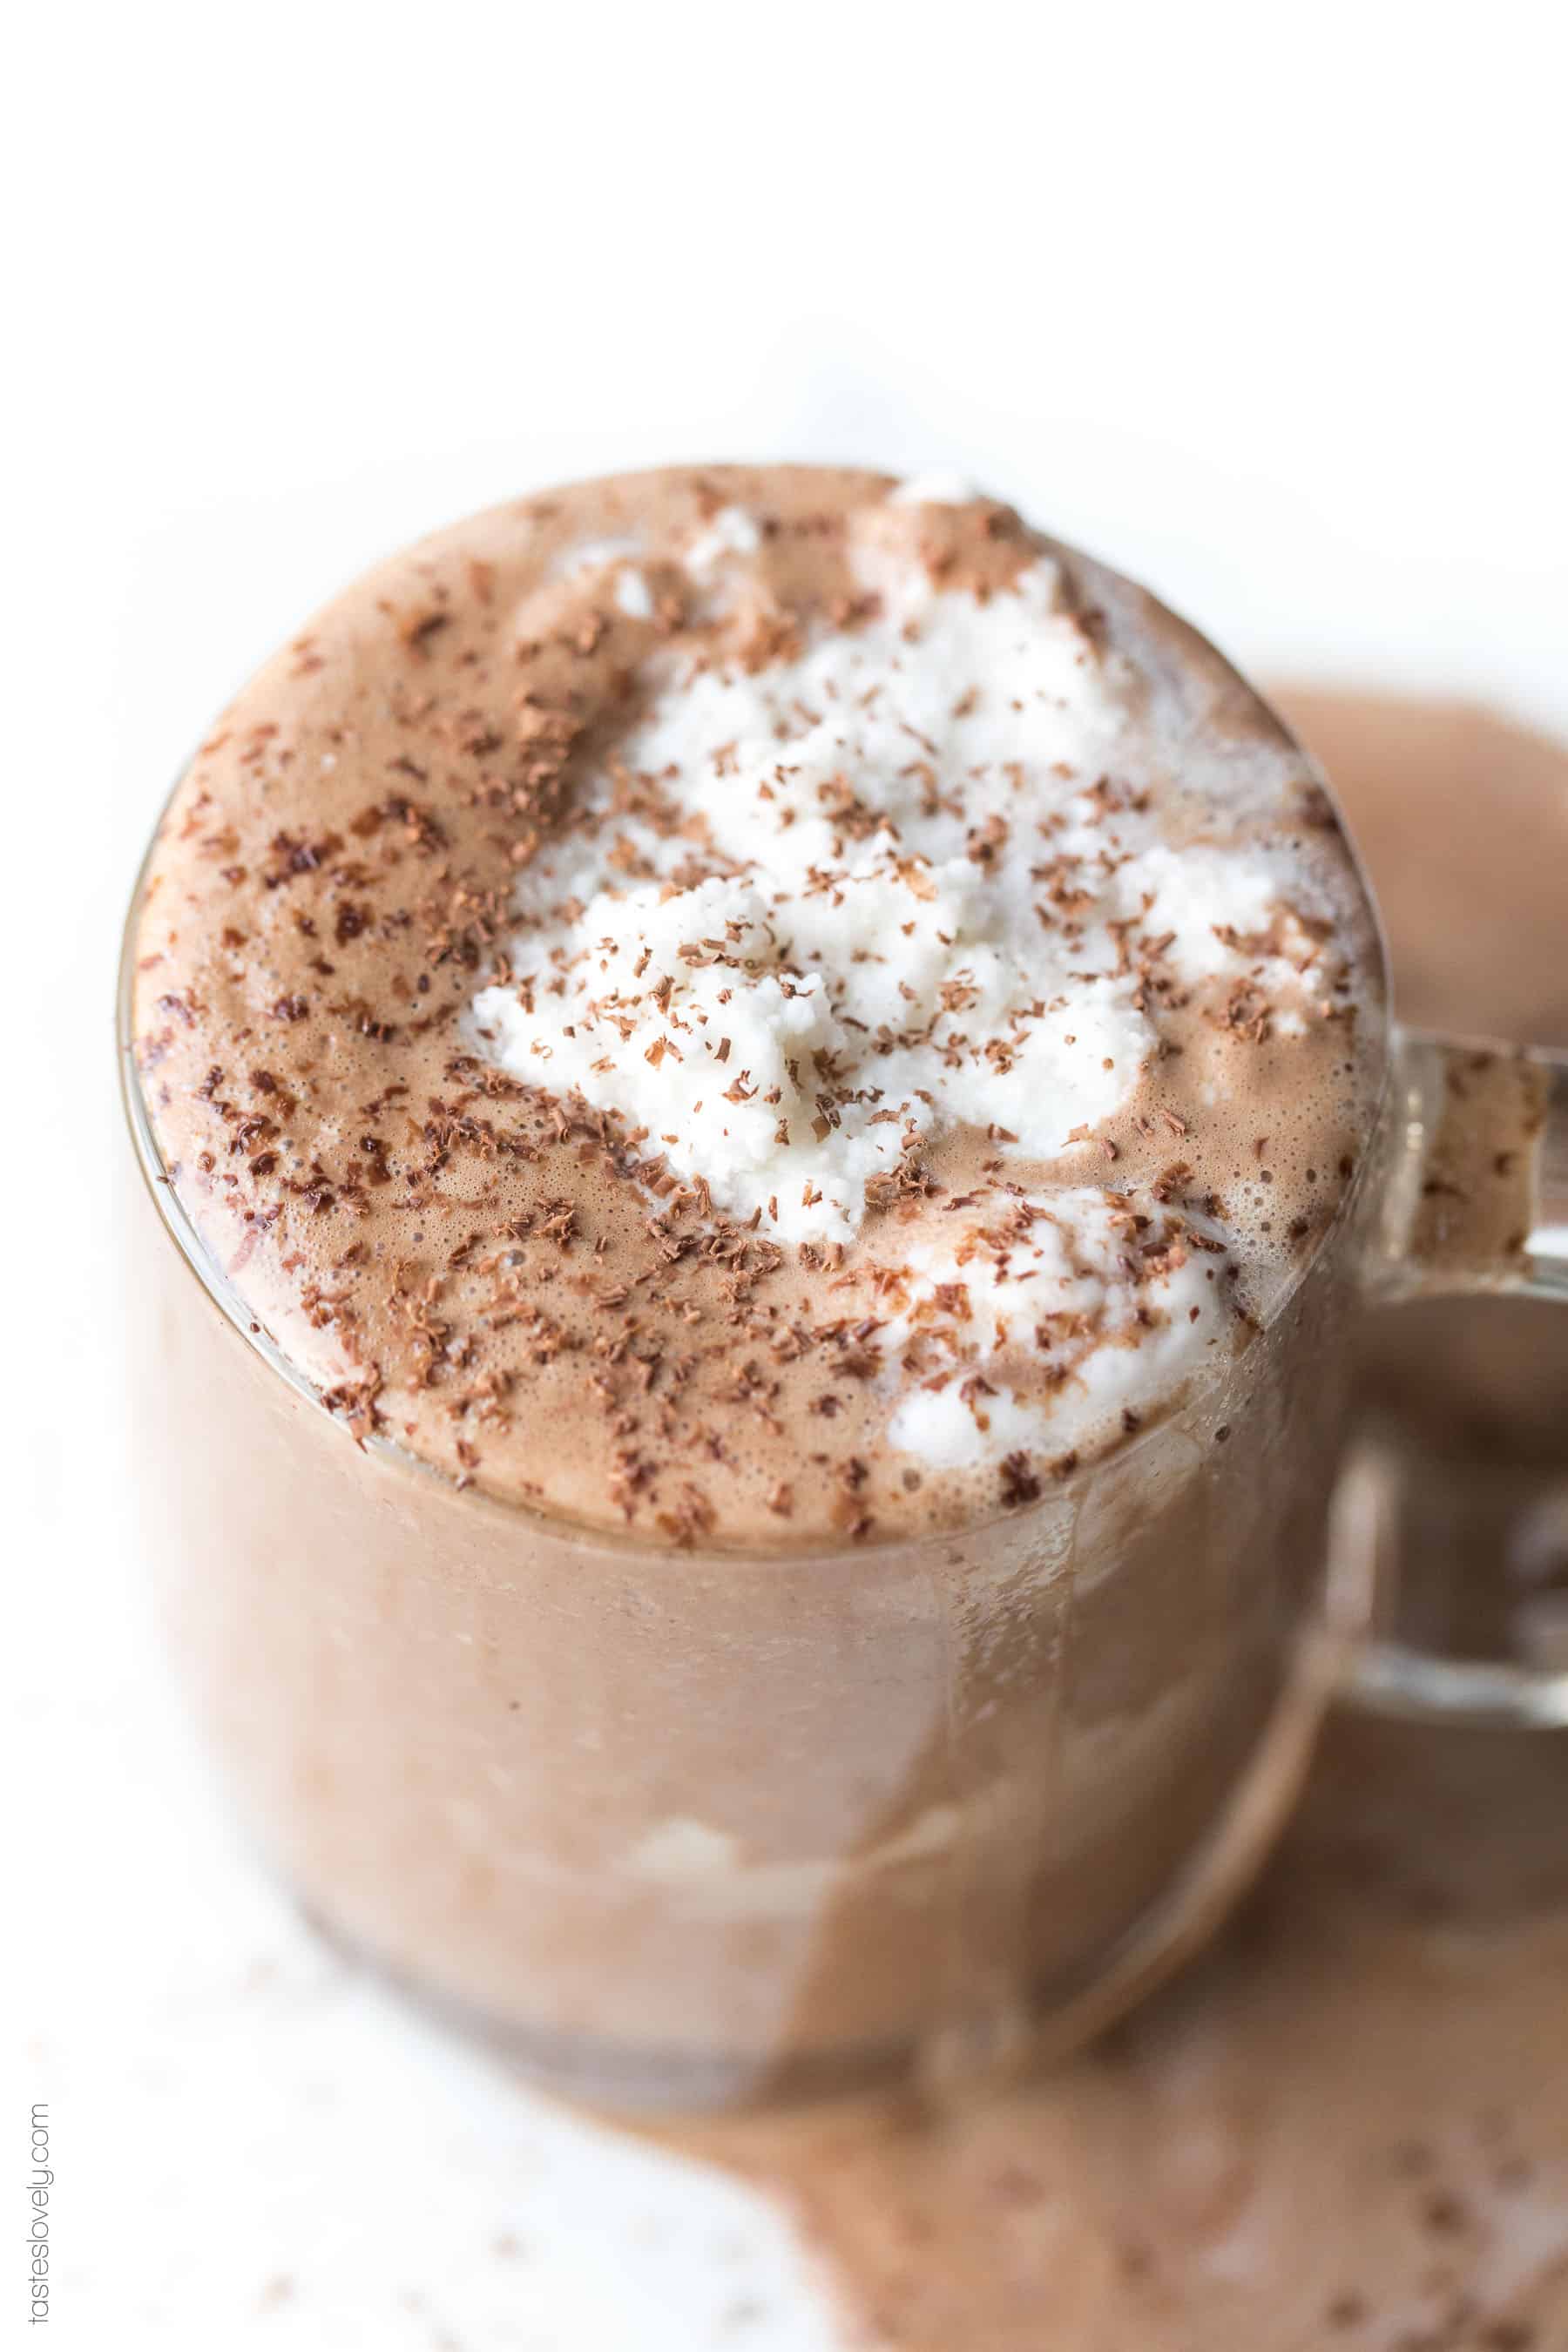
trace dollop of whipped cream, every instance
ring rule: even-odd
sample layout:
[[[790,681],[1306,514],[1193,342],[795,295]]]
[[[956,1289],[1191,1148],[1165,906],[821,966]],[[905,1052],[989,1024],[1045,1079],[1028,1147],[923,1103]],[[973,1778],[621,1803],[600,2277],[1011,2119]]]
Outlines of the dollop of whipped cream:
[[[1214,1218],[1173,1212],[1151,1196],[1081,1186],[1041,1194],[1013,1186],[985,1194],[972,1209],[923,1221],[907,1244],[905,1264],[884,1298],[892,1310],[880,1336],[900,1364],[900,1400],[889,1423],[889,1442],[937,1469],[963,1468],[1044,1447],[1058,1452],[1087,1441],[1118,1411],[1126,1431],[1206,1353],[1226,1346],[1233,1324],[1225,1276],[1227,1237]],[[1008,1368],[1028,1365],[1025,1393],[1008,1383]]]
[[[964,1125],[1022,1158],[1053,1160],[1128,1100],[1157,1041],[1150,992],[1230,971],[1310,972],[1312,947],[1280,905],[1288,876],[1262,847],[1169,842],[1116,751],[1125,723],[1117,688],[1043,558],[990,597],[937,588],[912,566],[879,582],[877,609],[760,669],[715,666],[669,682],[602,769],[581,779],[569,828],[544,846],[518,883],[513,982],[481,992],[472,1019],[482,1050],[523,1081],[618,1113],[681,1178],[705,1185],[714,1205],[787,1243],[851,1238],[884,1181],[936,1129]],[[696,552],[702,571],[757,543],[747,518],[730,509]]]

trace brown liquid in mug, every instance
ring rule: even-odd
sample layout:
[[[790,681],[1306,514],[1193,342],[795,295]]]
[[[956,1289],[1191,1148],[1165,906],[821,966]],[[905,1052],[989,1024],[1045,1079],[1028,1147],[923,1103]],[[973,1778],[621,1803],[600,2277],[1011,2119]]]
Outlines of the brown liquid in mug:
[[[1419,1731],[1341,1717],[1331,1725],[1302,1811],[1262,1886],[1218,1948],[1138,2016],[1050,2081],[936,2124],[885,2114],[749,2136],[731,2156],[793,2204],[842,2311],[846,2344],[909,2352],[1561,2352],[1568,2324],[1568,1735]],[[1278,699],[1328,769],[1380,891],[1392,938],[1398,1007],[1412,1021],[1568,1044],[1568,751],[1472,708],[1289,689]],[[1426,1633],[1460,1639],[1499,1624],[1499,1546],[1534,1511],[1534,1555],[1517,1565],[1511,1605],[1545,1605],[1568,1581],[1568,1345],[1544,1306],[1474,1300],[1386,1314],[1365,1337],[1363,1407],[1426,1437],[1442,1499],[1415,1539],[1445,1535],[1452,1566]]]

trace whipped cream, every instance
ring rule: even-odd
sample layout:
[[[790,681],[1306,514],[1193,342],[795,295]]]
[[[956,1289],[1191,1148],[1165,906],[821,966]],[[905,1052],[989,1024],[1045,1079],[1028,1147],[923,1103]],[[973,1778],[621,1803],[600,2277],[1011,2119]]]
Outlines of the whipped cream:
[[[582,780],[574,828],[545,845],[518,884],[515,983],[482,991],[471,1016],[481,1049],[522,1080],[618,1113],[679,1176],[705,1183],[716,1206],[788,1242],[850,1239],[865,1219],[869,1189],[942,1127],[991,1130],[1003,1151],[1036,1160],[1061,1156],[1128,1100],[1157,1041],[1138,966],[1151,946],[1176,982],[1250,971],[1275,992],[1311,991],[1315,946],[1282,898],[1300,899],[1300,873],[1260,847],[1167,842],[1129,770],[1119,693],[1042,560],[989,599],[936,589],[910,567],[883,587],[880,613],[759,671],[718,667],[668,684],[605,770]],[[726,509],[713,521],[703,560],[749,545],[748,518]]]
[[[902,1398],[889,1423],[889,1442],[938,1469],[962,1469],[1047,1447],[1058,1452],[1091,1439],[1113,1410],[1135,1419],[1201,1369],[1204,1359],[1227,1344],[1233,1327],[1224,1276],[1226,1237],[1215,1219],[1175,1216],[1145,1196],[1070,1186],[1047,1194],[1010,1188],[988,1194],[973,1208],[924,1220],[910,1240],[881,1344],[898,1356]]]
[[[952,469],[932,468],[905,478],[889,496],[889,503],[898,506],[963,506],[978,500],[984,494],[969,478]]]
[[[762,533],[754,519],[740,507],[731,506],[721,509],[713,517],[710,526],[689,548],[684,558],[687,570],[700,579],[713,572],[728,554],[750,555],[755,553],[762,544]]]

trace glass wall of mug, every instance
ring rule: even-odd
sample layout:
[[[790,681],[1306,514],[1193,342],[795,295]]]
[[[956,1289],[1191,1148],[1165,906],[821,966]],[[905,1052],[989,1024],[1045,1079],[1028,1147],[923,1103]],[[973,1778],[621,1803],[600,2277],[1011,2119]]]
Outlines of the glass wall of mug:
[[[961,1532],[823,1552],[685,1549],[600,1535],[458,1488],[378,1438],[358,1444],[249,1324],[163,1182],[131,1072],[130,1108],[149,1182],[138,1210],[134,1331],[150,1545],[172,1645],[258,1847],[330,1932],[497,2039],[545,2081],[624,2107],[710,2106],[831,2088],[988,2046],[1081,2001],[1129,1950],[1189,1931],[1192,1885],[1245,1873],[1292,1797],[1306,1743],[1280,1731],[1321,1708],[1324,1679],[1308,1655],[1321,1617],[1325,1532],[1352,1281],[1345,1222],[1230,1372],[1111,1457],[1047,1484],[1037,1501]]]

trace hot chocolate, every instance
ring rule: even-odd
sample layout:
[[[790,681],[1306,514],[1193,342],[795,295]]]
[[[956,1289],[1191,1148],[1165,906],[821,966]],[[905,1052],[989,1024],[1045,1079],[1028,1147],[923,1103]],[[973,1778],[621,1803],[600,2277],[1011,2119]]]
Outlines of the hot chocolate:
[[[157,1256],[156,1378],[145,1385],[174,1629],[260,1835],[311,1903],[352,1940],[503,2031],[540,2063],[623,2095],[719,2096],[1011,2031],[1028,2004],[1065,2002],[1172,1905],[1223,1821],[1270,1818],[1300,1762],[1303,1629],[1316,1616],[1350,1252],[1323,1249],[1352,1189],[1383,1079],[1382,970],[1365,897],[1313,766],[1213,649],[1139,590],[954,486],[784,467],[634,476],[493,510],[399,557],[326,608],[223,714],[177,788],[151,858],[131,940],[133,1106],[169,1223],[215,1303]]]
[[[636,477],[495,511],[424,544],[329,606],[222,716],[175,794],[149,876],[138,940],[137,1059],[171,1178],[216,1257],[289,1357],[346,1419],[504,1498],[644,1535],[787,1546],[972,1522],[1159,1412],[1266,1321],[1334,1212],[1369,1121],[1380,1062],[1356,1026],[1380,992],[1365,905],[1314,772],[1266,709],[1169,614],[984,499],[929,504],[920,484],[787,469]]]

